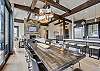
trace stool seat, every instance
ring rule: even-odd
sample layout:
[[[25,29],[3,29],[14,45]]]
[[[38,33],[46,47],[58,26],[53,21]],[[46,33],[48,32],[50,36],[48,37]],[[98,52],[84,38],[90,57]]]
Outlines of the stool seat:
[[[69,42],[64,42],[64,44],[69,44]]]
[[[89,48],[96,49],[100,49],[100,47],[98,46],[89,46]]]
[[[77,44],[75,43],[69,43],[69,44],[74,46],[75,45]]]
[[[77,44],[77,46],[83,47],[87,46],[82,44]]]

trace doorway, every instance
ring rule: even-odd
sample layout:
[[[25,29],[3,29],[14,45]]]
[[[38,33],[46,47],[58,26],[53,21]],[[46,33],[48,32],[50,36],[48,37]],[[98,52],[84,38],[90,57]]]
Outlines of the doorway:
[[[19,36],[19,26],[14,26],[14,38],[18,38]]]

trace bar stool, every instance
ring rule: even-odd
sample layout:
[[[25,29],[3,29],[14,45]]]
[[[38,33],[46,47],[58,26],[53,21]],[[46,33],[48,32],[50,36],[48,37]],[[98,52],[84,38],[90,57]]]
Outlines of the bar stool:
[[[82,45],[78,45],[78,47],[76,43],[69,43],[69,50],[72,51],[74,51],[72,52],[76,54],[77,53],[81,53],[81,50],[79,46],[83,46]]]
[[[64,43],[63,41],[58,41],[58,44],[61,46],[59,47],[63,47]]]
[[[97,53],[98,59],[97,57],[98,61],[100,57],[100,47],[98,46],[89,46],[89,57],[92,57],[93,53],[93,50],[97,50],[98,54]],[[93,56],[93,58],[94,58],[94,57]]]
[[[51,40],[48,39],[44,42],[47,44],[51,44]]]
[[[39,70],[42,71],[48,71],[46,67],[45,67],[43,63],[38,63]]]
[[[77,45],[80,49],[83,55],[84,51],[86,55],[86,50],[87,46],[82,44],[77,44]]]
[[[75,43],[69,43],[69,46],[72,47],[76,47],[78,45]]]
[[[38,63],[42,63],[38,56],[37,55],[33,55],[33,57],[37,62]]]
[[[65,48],[67,51],[69,48],[69,42],[64,42]]]
[[[31,57],[31,68],[30,66],[29,71],[40,71],[38,65],[38,64],[35,59]]]
[[[25,53],[26,61],[27,62],[29,71],[32,71],[30,69],[32,65],[31,66],[31,62],[30,57],[31,57],[29,53],[29,51],[26,47],[26,55]]]

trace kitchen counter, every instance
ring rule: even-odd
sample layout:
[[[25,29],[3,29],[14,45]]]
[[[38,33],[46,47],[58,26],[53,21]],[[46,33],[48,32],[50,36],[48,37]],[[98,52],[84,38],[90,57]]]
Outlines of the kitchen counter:
[[[87,39],[89,40],[83,39],[64,39],[65,43],[67,41],[76,41],[81,42],[94,43],[98,43],[99,45],[100,41],[100,40],[91,40]]]
[[[45,44],[47,46],[47,44],[41,43],[40,42],[34,43],[30,42],[30,44],[32,47],[32,48],[37,55],[43,63],[48,70],[49,71],[62,71],[67,68],[71,66],[72,65],[73,65],[78,62],[85,57],[85,55],[79,54],[75,54],[72,52],[58,47],[53,45],[48,45],[50,47],[46,48],[44,46]],[[43,48],[41,45],[41,44],[43,44]]]

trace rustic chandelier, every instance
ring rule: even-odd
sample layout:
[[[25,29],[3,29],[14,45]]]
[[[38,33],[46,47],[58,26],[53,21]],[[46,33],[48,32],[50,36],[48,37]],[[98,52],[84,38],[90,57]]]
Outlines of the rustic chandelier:
[[[50,5],[48,5],[46,0],[45,0],[45,4],[41,10],[40,8],[39,15],[42,17],[39,17],[39,21],[42,23],[48,23],[50,18],[54,17],[53,16],[53,13],[51,8]]]

